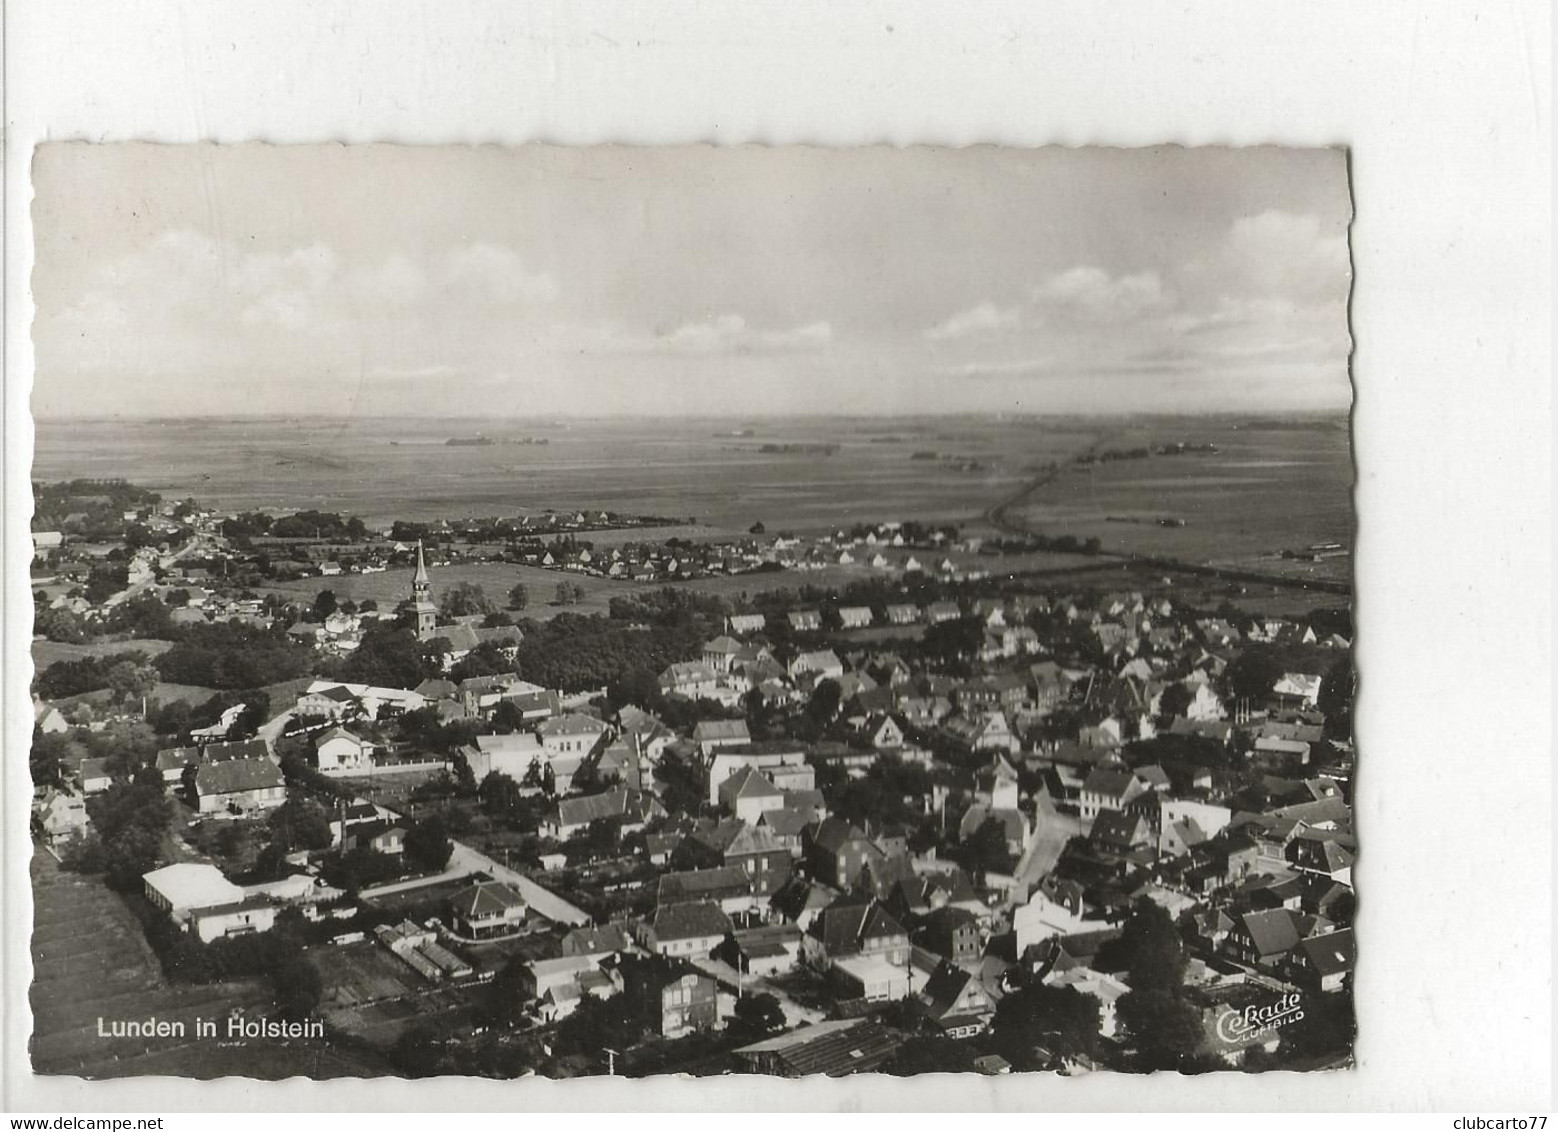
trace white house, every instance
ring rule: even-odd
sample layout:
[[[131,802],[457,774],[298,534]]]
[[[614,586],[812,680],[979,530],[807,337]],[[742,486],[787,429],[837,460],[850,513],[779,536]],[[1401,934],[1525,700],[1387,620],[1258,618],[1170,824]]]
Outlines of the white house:
[[[363,773],[372,769],[375,746],[372,742],[342,727],[335,727],[316,739],[314,750],[316,767],[322,773],[328,775],[346,775]]]

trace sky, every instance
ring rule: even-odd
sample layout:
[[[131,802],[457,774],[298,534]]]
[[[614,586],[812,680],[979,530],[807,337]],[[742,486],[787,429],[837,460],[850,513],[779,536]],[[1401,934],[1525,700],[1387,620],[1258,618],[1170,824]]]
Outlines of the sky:
[[[318,415],[495,417],[649,415],[1041,413],[1338,411],[1349,406],[1350,201],[1344,153],[1321,149],[663,148],[124,145],[48,143],[34,157],[34,412],[39,418]]]

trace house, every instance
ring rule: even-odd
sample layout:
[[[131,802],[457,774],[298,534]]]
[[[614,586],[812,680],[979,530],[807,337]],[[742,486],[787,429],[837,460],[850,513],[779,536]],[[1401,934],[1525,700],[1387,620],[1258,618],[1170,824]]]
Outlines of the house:
[[[833,903],[814,918],[803,942],[803,952],[809,964],[830,974],[844,989],[846,995],[871,1001],[894,1001],[908,997],[913,987],[909,966],[910,946],[907,931],[875,898],[852,898]]]
[[[1224,943],[1225,949],[1231,957],[1247,965],[1277,970],[1286,963],[1291,952],[1301,942],[1295,914],[1286,908],[1247,912],[1237,918]]]
[[[656,903],[659,908],[685,903],[712,903],[728,914],[750,910],[756,902],[753,897],[751,877],[742,867],[722,866],[669,872],[659,878],[656,893]]]
[[[89,821],[84,799],[71,793],[50,787],[45,790],[32,807],[32,825],[34,830],[51,848],[58,849],[86,831]]]
[[[913,941],[919,946],[955,964],[961,965],[976,962],[983,950],[977,917],[967,910],[949,905],[945,905],[924,916],[913,933]]]
[[[787,973],[795,968],[799,961],[803,932],[798,925],[791,923],[779,923],[747,929],[737,929],[715,950],[715,956],[744,975],[763,977]]]
[[[568,840],[583,833],[595,821],[620,820],[619,834],[640,829],[654,817],[664,816],[665,812],[653,795],[625,787],[618,787],[592,795],[561,799],[543,828],[547,835],[559,840]]]
[[[969,972],[949,963],[943,963],[934,972],[919,995],[917,1001],[921,1014],[949,1037],[962,1039],[977,1036],[987,1028],[994,1016],[995,1006],[990,994],[978,978]]]
[[[1355,944],[1352,929],[1343,929],[1311,937],[1300,941],[1292,953],[1291,971],[1295,980],[1322,993],[1331,993],[1343,989],[1355,965]]]
[[[748,890],[753,896],[765,898],[781,888],[789,879],[792,869],[792,857],[789,849],[767,828],[756,828],[739,819],[728,819],[712,826],[701,824],[681,841],[672,860],[675,865],[736,869],[747,878]]]
[[[820,612],[813,610],[794,610],[789,612],[788,617],[791,628],[796,632],[813,632],[820,631],[822,624]]]
[[[759,613],[746,613],[742,614],[732,614],[728,619],[728,628],[731,633],[742,635],[763,631],[766,627],[766,615]]]
[[[956,602],[947,601],[933,602],[925,608],[925,619],[931,626],[959,619],[962,615],[961,609]]]
[[[674,662],[662,671],[657,679],[658,686],[663,694],[669,696],[674,695],[691,699],[708,698],[715,695],[720,685],[718,674],[704,662]]]
[[[760,770],[752,766],[743,766],[723,781],[718,788],[720,807],[746,823],[755,824],[765,811],[782,808],[787,796]]]
[[[45,701],[33,700],[34,726],[43,734],[60,734],[69,730],[69,725],[57,707]]]
[[[204,761],[195,769],[194,792],[199,812],[203,814],[224,811],[246,811],[276,806],[285,801],[286,790],[284,780],[277,764],[267,757],[246,757],[220,761]]]
[[[113,777],[109,769],[109,760],[105,758],[87,758],[81,760],[76,775],[77,782],[83,794],[92,795],[106,791],[113,785]]]
[[[146,897],[155,906],[167,913],[178,927],[205,942],[232,936],[268,931],[274,923],[280,905],[269,896],[247,890],[227,880],[215,866],[185,862],[166,866],[145,874],[142,879]]]
[[[786,792],[809,790],[815,788],[815,770],[808,764],[805,749],[794,744],[782,742],[761,742],[732,747],[717,748],[710,763],[708,801],[711,806],[721,803],[719,791],[722,784],[740,769],[747,767],[762,771],[774,786]]]
[[[600,955],[575,955],[552,959],[535,960],[522,967],[520,974],[520,991],[535,1002],[535,1012],[542,1022],[553,1023],[569,1016],[587,996],[606,1000],[624,991],[624,982],[620,971],[602,966]]]
[[[893,604],[887,606],[885,611],[887,616],[888,623],[892,625],[909,625],[918,622],[921,613],[917,606],[910,604]]]
[[[729,636],[722,635],[704,644],[702,651],[702,663],[717,673],[730,673],[735,658],[744,650],[742,644]]]
[[[537,728],[536,734],[549,760],[556,760],[561,756],[585,756],[592,752],[596,745],[610,730],[606,724],[595,717],[576,713],[571,713],[542,721]]]
[[[163,749],[158,752],[155,764],[165,784],[172,785],[178,784],[187,768],[205,762],[227,761],[240,758],[269,758],[269,749],[263,739],[253,739],[245,741],[207,744]]]
[[[693,1032],[715,1029],[719,1026],[718,985],[709,976],[693,971],[673,975],[661,985],[659,992],[660,1010],[660,1034],[666,1038],[677,1038]]]
[[[1017,953],[1020,957],[1029,947],[1055,937],[1065,937],[1092,933],[1108,926],[1104,920],[1087,916],[1080,885],[1073,881],[1057,880],[1053,875],[1044,880],[1024,905],[1016,910],[1013,917]]]
[[[1021,741],[1012,731],[1004,713],[999,710],[971,715],[963,714],[943,720],[940,726],[941,735],[967,752],[1000,751],[1015,753],[1021,751]]]
[[[478,784],[490,774],[503,774],[522,784],[533,766],[539,768],[552,763],[538,737],[530,732],[515,732],[508,734],[477,735],[475,745],[460,749]],[[567,790],[563,783],[554,783],[557,790]]]
[[[733,929],[730,919],[716,904],[699,901],[658,907],[653,917],[643,928],[642,943],[646,950],[658,955],[708,957]]]
[[[526,917],[527,905],[520,893],[503,882],[487,880],[474,883],[462,889],[449,899],[448,907],[456,933],[468,939],[480,939],[512,933],[522,925]]]
[[[807,675],[815,675],[817,679],[838,679],[844,675],[844,665],[831,649],[817,651],[802,653],[789,663],[788,672],[792,680]]]
[[[363,773],[372,769],[375,746],[372,742],[343,727],[337,726],[316,737],[314,743],[314,765],[321,773],[328,775],[346,775]]]
[[[1150,847],[1154,841],[1152,831],[1146,819],[1140,813],[1111,809],[1103,809],[1095,816],[1087,838],[1094,848],[1108,853],[1123,854]]]
[[[852,889],[870,861],[880,854],[863,831],[843,819],[829,816],[803,836],[802,847],[803,858],[812,877],[839,890],[846,891]]]
[[[1082,786],[1079,799],[1080,815],[1085,822],[1092,822],[1104,809],[1123,810],[1128,808],[1131,801],[1147,792],[1146,786],[1130,772],[1098,766],[1089,773]]]
[[[619,921],[604,925],[575,927],[564,935],[560,943],[562,957],[601,956],[632,950],[633,942],[627,926]]]
[[[840,607],[838,610],[841,626],[845,629],[863,628],[868,627],[873,623],[873,617],[872,610],[867,606],[852,606],[850,607]]]
[[[905,742],[905,735],[902,726],[890,714],[868,717],[863,726],[863,733],[867,741],[874,749],[895,751],[901,749]]]
[[[1272,698],[1279,706],[1293,708],[1316,708],[1323,682],[1320,675],[1289,672],[1282,675],[1274,684],[1272,690]]]
[[[385,820],[350,824],[342,834],[341,847],[347,851],[358,848],[366,848],[379,853],[391,856],[403,856],[406,829],[403,825]]]
[[[720,749],[748,745],[752,740],[745,718],[731,720],[701,720],[695,726],[692,737],[700,752],[707,756]]]

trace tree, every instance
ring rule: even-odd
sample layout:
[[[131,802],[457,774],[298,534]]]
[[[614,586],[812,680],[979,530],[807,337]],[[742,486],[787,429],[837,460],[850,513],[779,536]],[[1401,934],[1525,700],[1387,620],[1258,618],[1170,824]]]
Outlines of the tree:
[[[478,789],[478,794],[484,812],[492,816],[501,816],[507,814],[520,805],[522,798],[520,786],[508,775],[501,772],[491,772],[482,781]],[[532,763],[531,771],[536,771],[536,764]],[[535,784],[539,785],[539,773]],[[527,782],[531,772],[527,772]]]
[[[468,758],[463,750],[455,750],[452,755],[450,761],[454,778],[458,792],[467,796],[473,795],[477,793],[478,788],[473,769]]]
[[[1118,1000],[1117,1015],[1128,1039],[1135,1048],[1140,1068],[1147,1070],[1174,1070],[1193,1067],[1206,1043],[1206,1034],[1200,1016],[1194,1007],[1173,990],[1150,988],[1133,989]]]
[[[997,1049],[1018,1068],[1032,1068],[1032,1051],[1035,1046],[1043,1046],[1061,1057],[1096,1056],[1100,1042],[1100,1013],[1097,1000],[1071,987],[1051,987],[1038,981],[1004,997],[998,1004],[992,1026],[992,1033]]]
[[[530,598],[529,588],[525,583],[520,582],[511,587],[508,592],[508,609],[516,611],[522,611],[528,606]]]
[[[338,599],[331,589],[324,589],[317,594],[312,606],[312,615],[311,620],[321,622],[325,621],[339,609]]]
[[[755,995],[744,995],[737,1000],[734,1009],[735,1019],[756,1034],[766,1034],[783,1028],[788,1022],[777,996],[765,992]]]
[[[285,802],[274,810],[267,821],[271,843],[287,851],[298,850],[320,850],[329,848],[334,839],[329,814],[319,802],[298,794],[291,794]]]
[[[1011,873],[1014,863],[1007,837],[1006,827],[1002,821],[994,817],[989,817],[981,824],[967,843],[968,858],[970,866],[981,871],[1002,874]]]
[[[1329,737],[1340,740],[1349,740],[1352,736],[1352,717],[1356,688],[1355,670],[1349,652],[1336,662],[1325,675],[1318,697],[1317,706],[1326,716],[1325,731]]]
[[[478,584],[461,580],[443,591],[439,604],[443,613],[454,618],[477,615],[485,615],[495,612],[496,607],[486,596],[482,587]]]
[[[1128,982],[1133,989],[1150,989],[1177,992],[1181,985],[1188,960],[1181,937],[1168,912],[1151,900],[1143,899],[1138,902],[1124,926],[1115,954],[1123,961],[1128,974]]]
[[[414,633],[406,629],[376,626],[364,632],[360,645],[342,664],[338,676],[343,680],[390,687],[413,688],[424,678],[425,670],[419,642]]]
[[[1194,697],[1187,687],[1182,683],[1173,683],[1164,689],[1159,699],[1159,713],[1162,718],[1171,719],[1184,715]]]
[[[494,731],[500,734],[511,734],[521,729],[524,723],[523,714],[517,705],[512,700],[501,700],[494,710],[491,719]]]
[[[823,679],[816,684],[806,709],[807,716],[819,727],[826,727],[837,717],[842,697],[841,687],[837,680]]]
[[[442,818],[436,816],[414,823],[408,831],[404,841],[404,853],[406,857],[420,867],[430,872],[439,872],[445,868],[453,852],[453,844],[448,837],[447,828]]]

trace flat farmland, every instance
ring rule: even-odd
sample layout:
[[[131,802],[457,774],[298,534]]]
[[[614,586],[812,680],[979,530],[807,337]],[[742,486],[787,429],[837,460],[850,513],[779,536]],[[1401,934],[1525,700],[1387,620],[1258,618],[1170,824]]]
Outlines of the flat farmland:
[[[1131,430],[1110,438],[1105,447],[1126,448],[1174,440],[1217,445],[1217,453],[1125,460],[1068,469],[1027,498],[1009,517],[1030,529],[1044,533],[1099,538],[1106,551],[1160,556],[1184,561],[1255,570],[1301,579],[1347,580],[1352,564],[1347,556],[1314,563],[1281,558],[1279,552],[1328,541],[1352,547],[1354,528],[1351,492],[1354,479],[1347,428],[1316,422],[1312,427],[1239,429],[1197,422],[1170,436],[1155,430]],[[1159,526],[1158,519],[1181,520],[1184,526]]]
[[[759,520],[771,530],[817,531],[861,521],[971,518],[1022,482],[1032,465],[1083,450],[1101,434],[1098,424],[1082,420],[799,418],[756,421],[588,419],[541,421],[362,418],[333,420],[38,422],[33,475],[40,480],[119,476],[169,496],[190,495],[222,509],[309,508],[357,514],[370,524],[599,508],[664,517],[728,532],[743,531]],[[444,440],[479,433],[496,441],[492,445],[449,447]],[[542,435],[548,445],[505,443]],[[913,460],[915,452],[934,452],[936,460]]]

